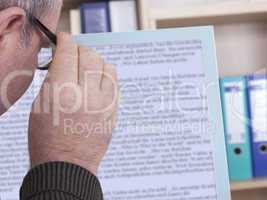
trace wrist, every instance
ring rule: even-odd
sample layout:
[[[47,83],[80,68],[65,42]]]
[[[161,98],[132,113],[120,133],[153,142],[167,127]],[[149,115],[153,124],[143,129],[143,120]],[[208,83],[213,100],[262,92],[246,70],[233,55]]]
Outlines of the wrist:
[[[87,170],[96,176],[97,174],[98,166],[95,164],[90,163],[90,161],[85,161],[78,159],[77,159],[69,154],[64,152],[60,152],[50,151],[50,153],[45,156],[36,157],[32,156],[31,157],[31,168],[47,163],[54,162],[65,162],[73,164],[83,168]]]

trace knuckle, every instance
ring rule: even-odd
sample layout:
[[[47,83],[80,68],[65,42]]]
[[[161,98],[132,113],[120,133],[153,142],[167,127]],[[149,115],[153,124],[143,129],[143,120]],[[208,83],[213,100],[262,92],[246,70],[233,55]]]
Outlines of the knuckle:
[[[80,47],[80,55],[82,59],[85,63],[82,63],[85,65],[89,67],[99,68],[103,65],[104,61],[101,56],[100,54],[99,54],[95,51],[89,48],[84,47]]]
[[[93,63],[100,64],[98,63],[103,63],[104,62],[101,56],[101,55],[96,52],[91,50],[89,53],[89,57]]]
[[[109,70],[108,71],[114,72],[112,71],[115,71],[115,66],[111,64],[107,63],[106,65],[105,63],[105,67]]]
[[[116,65],[110,64],[106,64],[105,66],[106,70],[113,78],[117,78],[117,70],[115,66]]]
[[[99,54],[95,51],[93,49],[82,46],[79,47],[80,51],[80,54],[83,56],[89,57],[92,58],[92,57],[98,59],[102,59],[100,55],[101,54]]]
[[[101,55],[94,50],[89,48],[88,51],[88,52],[90,56],[100,60],[102,60],[102,59]]]

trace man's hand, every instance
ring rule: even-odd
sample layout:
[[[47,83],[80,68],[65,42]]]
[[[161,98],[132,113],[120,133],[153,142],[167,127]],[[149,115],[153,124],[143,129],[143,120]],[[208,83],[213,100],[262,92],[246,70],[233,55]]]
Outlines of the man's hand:
[[[112,134],[112,130],[115,126],[118,94],[117,79],[115,68],[113,66],[105,64],[98,54],[91,50],[76,45],[68,34],[60,33],[58,36],[58,44],[53,62],[50,67],[48,75],[37,98],[34,102],[30,118],[29,131],[29,144],[30,158],[32,167],[48,162],[55,161],[66,161],[84,167],[94,174],[96,174],[100,163],[107,150]]]

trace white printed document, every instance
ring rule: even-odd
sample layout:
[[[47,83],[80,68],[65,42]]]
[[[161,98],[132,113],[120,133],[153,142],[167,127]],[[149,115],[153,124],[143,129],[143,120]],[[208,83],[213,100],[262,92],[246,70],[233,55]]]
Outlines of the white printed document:
[[[196,27],[145,32],[92,34],[76,36],[75,39],[79,44],[93,48],[102,55],[107,63],[114,64],[117,68],[121,93],[120,97],[118,123],[109,149],[102,163],[98,174],[104,191],[105,200],[230,200],[230,194],[222,116],[214,41],[213,27]],[[0,176],[15,184],[4,192],[0,190],[1,200],[18,200],[17,189],[23,176],[27,172],[25,167],[14,169],[7,167],[5,162],[0,162]],[[17,138],[22,138],[20,149],[17,154],[12,154],[13,163],[22,163],[27,166],[27,135],[26,118],[21,121],[15,113],[12,118],[0,124],[3,127],[10,123],[17,125],[24,123]],[[0,140],[0,145],[6,152],[1,151],[0,155],[4,156],[10,154],[17,141],[13,139],[17,134],[12,131],[4,133],[1,127]],[[5,185],[5,181],[0,181],[0,188],[1,184]],[[12,198],[5,194],[13,194]]]
[[[180,199],[189,200],[230,200],[228,173],[220,98],[218,76],[213,31],[212,27],[197,27],[143,32],[107,34],[93,34],[76,36],[76,40],[79,44],[93,48],[102,55],[107,63],[114,64],[117,68],[121,93],[118,124],[111,145],[99,171],[99,176],[103,186],[105,200],[116,200],[120,199],[135,200],[176,200]]]

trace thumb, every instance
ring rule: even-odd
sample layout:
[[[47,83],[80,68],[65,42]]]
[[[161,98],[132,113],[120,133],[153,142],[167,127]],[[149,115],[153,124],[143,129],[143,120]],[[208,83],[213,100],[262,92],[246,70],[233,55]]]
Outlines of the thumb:
[[[78,48],[77,44],[75,44],[72,38],[69,34],[65,33],[58,33],[57,36],[57,45],[53,61],[49,68],[49,79],[54,82],[64,83],[65,82],[71,82],[78,83]]]

